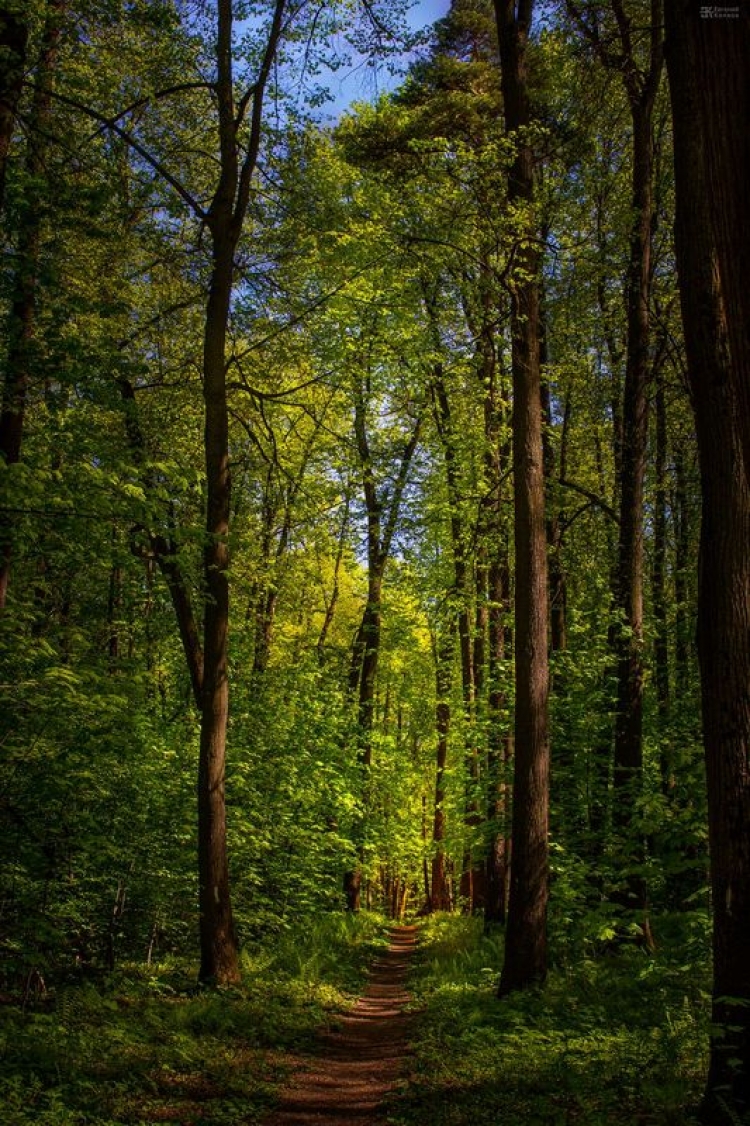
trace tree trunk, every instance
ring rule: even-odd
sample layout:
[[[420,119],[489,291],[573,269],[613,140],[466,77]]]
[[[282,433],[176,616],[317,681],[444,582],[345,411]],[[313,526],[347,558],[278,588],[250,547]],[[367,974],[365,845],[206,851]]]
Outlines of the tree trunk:
[[[413,430],[406,443],[398,466],[388,505],[384,505],[377,486],[367,430],[365,382],[354,386],[355,403],[354,429],[361,470],[367,522],[368,594],[360,626],[352,648],[348,685],[351,697],[358,691],[358,760],[362,770],[362,788],[363,812],[354,827],[354,842],[361,864],[369,796],[368,790],[372,751],[376,679],[380,653],[382,584],[411,463],[421,433],[421,416],[415,421]],[[358,869],[344,872],[343,887],[348,910],[360,910],[361,873]]]
[[[616,599],[621,621],[617,634],[618,690],[614,751],[614,824],[623,834],[628,832],[641,781],[642,767],[643,663],[643,507],[648,425],[649,319],[651,196],[651,107],[633,105],[633,208],[635,219],[631,239],[627,307],[628,338],[623,409],[623,445]],[[645,888],[633,885],[630,904],[635,908],[645,907]]]
[[[684,700],[689,690],[690,649],[689,598],[687,581],[690,553],[690,531],[685,460],[682,450],[676,449],[675,454],[675,488],[674,492],[675,536],[674,590],[675,598],[675,640],[674,644],[675,666],[675,686],[678,699]]]
[[[229,561],[228,538],[231,503],[231,482],[229,466],[225,347],[232,285],[234,242],[222,228],[232,216],[220,216],[218,211],[212,231],[214,238],[214,259],[206,317],[204,349],[205,458],[206,462],[206,543],[204,549],[205,606],[203,644],[204,671],[201,698],[201,725],[198,794],[200,939],[201,947],[200,981],[227,984],[239,979],[238,953],[229,892],[224,785],[229,694],[228,667],[229,589],[228,573]]]
[[[506,922],[510,871],[509,812],[507,773],[512,756],[512,737],[507,716],[508,698],[505,681],[505,661],[512,648],[512,634],[508,623],[511,603],[508,532],[503,515],[504,477],[512,457],[510,437],[503,433],[504,423],[494,346],[491,352],[487,341],[483,366],[485,455],[484,474],[487,499],[484,514],[484,531],[488,544],[487,589],[487,772],[486,794],[487,818],[492,830],[485,865],[485,894],[484,913],[485,925]],[[483,322],[491,333],[491,320],[487,316]]]
[[[443,449],[454,569],[453,598],[455,602],[460,654],[462,694],[467,735],[465,749],[465,822],[469,836],[482,819],[477,798],[479,787],[479,760],[476,742],[476,697],[473,628],[471,611],[470,566],[467,560],[467,534],[463,523],[457,449],[450,404],[444,378],[443,364],[438,363],[433,368],[431,388],[436,425]],[[484,904],[483,888],[484,866],[475,864],[471,848],[467,847],[463,858],[460,892],[470,912]]]
[[[8,155],[16,120],[16,112],[23,85],[28,37],[28,26],[21,14],[12,12],[7,7],[0,15],[0,59],[2,63],[0,70],[0,213],[4,206],[6,171]]]
[[[662,787],[665,794],[670,792],[673,765],[664,741],[667,737],[667,727],[670,705],[670,683],[666,580],[667,566],[667,485],[666,474],[667,452],[667,419],[665,390],[661,365],[656,373],[655,414],[655,449],[654,468],[656,481],[653,524],[653,559],[651,576],[654,623],[654,672],[660,737],[662,741],[661,754],[661,769]]]
[[[513,643],[504,620],[509,611],[510,601],[510,579],[506,544],[497,544],[498,557],[494,559],[489,572],[489,675],[488,716],[488,819],[493,828],[486,865],[486,885],[485,924],[506,923],[510,868],[509,811],[508,788],[506,776],[512,756],[512,736],[506,716],[507,696],[503,682],[505,658]]]
[[[8,467],[20,461],[28,393],[32,370],[38,299],[38,272],[46,174],[44,151],[50,131],[50,118],[52,86],[60,36],[60,0],[55,0],[49,6],[43,38],[29,125],[24,172],[28,183],[20,215],[13,296],[7,325],[8,348],[0,414],[0,455]],[[0,611],[5,607],[9,582],[13,539],[13,522],[7,512],[0,521]],[[6,33],[13,23],[13,17],[4,17]]]
[[[700,156],[703,162],[706,191],[712,203],[709,216],[714,237],[731,354],[731,379],[746,475],[750,481],[750,227],[747,221],[747,204],[750,197],[750,83],[747,76],[750,63],[750,13],[744,3],[724,7],[692,8],[683,18],[683,34],[689,38],[694,61],[695,106],[699,115],[704,139]]]
[[[504,964],[499,989],[500,996],[545,979],[547,970],[549,751],[548,716],[548,601],[539,351],[540,318],[538,284],[539,263],[533,214],[534,184],[534,156],[528,139],[518,132],[531,125],[526,50],[533,5],[532,0],[520,0],[517,14],[515,0],[495,0],[506,130],[518,148],[509,176],[509,202],[529,209],[524,240],[518,248],[518,273],[512,284],[511,322],[512,336],[515,565],[515,745],[513,815],[513,854]]]
[[[435,641],[436,703],[436,722],[437,744],[436,773],[432,841],[433,845],[430,911],[448,911],[451,907],[451,899],[446,870],[446,859],[444,850],[445,828],[445,780],[447,764],[450,723],[450,698],[455,637],[455,628],[452,623],[446,630],[443,638]]]
[[[643,652],[643,505],[648,436],[648,400],[650,328],[651,246],[653,211],[653,111],[663,65],[662,7],[660,0],[652,0],[648,67],[641,73],[633,53],[631,22],[619,3],[613,5],[622,51],[614,65],[610,56],[606,65],[618,67],[628,97],[632,123],[632,225],[627,280],[627,330],[625,378],[623,398],[620,511],[615,600],[620,619],[616,629],[617,697],[614,737],[613,790],[613,827],[621,835],[624,851],[626,890],[621,899],[624,906],[639,913],[645,941],[652,942],[647,917],[647,892],[645,880],[632,870],[643,862],[643,841],[633,821],[642,784],[643,754],[642,740],[644,671]]]
[[[550,647],[553,654],[565,651],[567,647],[567,581],[562,554],[563,542],[563,524],[556,495],[556,476],[564,479],[564,445],[567,434],[571,398],[566,399],[563,426],[563,449],[559,475],[555,473],[555,453],[550,432],[553,424],[551,412],[551,401],[549,385],[543,381],[542,386],[543,434],[543,454],[548,496],[547,507],[546,532],[548,549],[550,619]]]
[[[667,6],[668,62],[674,131],[676,206],[675,238],[689,376],[698,442],[701,476],[702,512],[698,628],[704,743],[707,777],[713,923],[714,970],[710,1064],[700,1119],[711,1126],[746,1117],[750,1106],[750,877],[750,555],[750,490],[743,466],[742,405],[736,394],[736,356],[728,325],[736,310],[722,299],[726,275],[720,270],[710,211],[719,205],[711,194],[713,183],[704,178],[706,136],[698,109],[696,23],[691,4],[684,1]]]

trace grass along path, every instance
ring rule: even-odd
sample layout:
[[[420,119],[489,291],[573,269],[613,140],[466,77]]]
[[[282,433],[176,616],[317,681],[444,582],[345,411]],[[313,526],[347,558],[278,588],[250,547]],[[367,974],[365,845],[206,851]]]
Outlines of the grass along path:
[[[404,1064],[410,1022],[404,1010],[409,999],[405,983],[415,942],[416,927],[396,927],[391,930],[389,946],[374,963],[366,990],[352,1009],[338,1020],[335,1027],[321,1033],[314,1053],[296,1057],[296,1072],[277,1110],[266,1120],[266,1126],[368,1126],[385,1121],[381,1111],[384,1102],[393,1089]]]
[[[660,921],[662,943],[654,958],[633,947],[593,957],[581,952],[575,961],[554,965],[545,987],[498,1001],[496,991],[502,959],[502,936],[484,937],[481,919],[445,915],[429,918],[422,924],[410,982],[414,1007],[408,1082],[391,1106],[390,1126],[690,1126],[705,1076],[708,1026],[708,970],[697,976],[696,966],[707,963],[705,919],[687,916]]]
[[[243,983],[239,989],[196,991],[194,964],[168,959],[158,966],[127,965],[110,975],[58,983],[31,1008],[24,1010],[10,997],[0,1004],[0,1126],[155,1126],[161,1122],[187,1126],[257,1126],[277,1100],[296,1054],[311,1050],[321,1027],[335,1023],[363,992],[372,960],[387,946],[385,921],[378,916],[333,913],[243,949]]]

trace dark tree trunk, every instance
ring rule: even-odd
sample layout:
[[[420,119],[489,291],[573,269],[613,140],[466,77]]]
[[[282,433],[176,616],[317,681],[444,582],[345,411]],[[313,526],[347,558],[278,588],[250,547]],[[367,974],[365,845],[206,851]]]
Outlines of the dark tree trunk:
[[[32,370],[38,306],[38,276],[46,174],[44,151],[50,129],[52,86],[60,36],[60,0],[54,0],[49,7],[43,38],[29,125],[24,171],[28,184],[20,214],[13,296],[7,324],[8,348],[0,414],[0,455],[8,466],[17,464],[21,457],[26,408]],[[0,520],[0,611],[5,607],[10,575],[14,523],[6,513]],[[7,31],[14,18],[5,16]]]
[[[548,675],[548,588],[544,502],[544,480],[539,352],[540,320],[538,281],[539,264],[535,229],[529,225],[518,251],[518,275],[512,283],[511,325],[512,331],[514,505],[515,520],[515,748],[513,808],[513,853],[504,963],[499,989],[500,996],[545,979],[547,971],[548,831],[549,786]],[[518,148],[509,176],[508,192],[511,205],[531,206],[534,196],[534,157],[528,138],[519,133],[531,124],[526,51],[533,6],[532,0],[509,0],[495,0],[506,130]]]
[[[507,716],[508,704],[506,658],[512,650],[512,635],[509,624],[511,602],[508,533],[503,513],[504,478],[512,459],[511,438],[503,432],[507,427],[498,386],[498,367],[494,346],[491,308],[484,308],[481,334],[483,342],[481,372],[484,391],[484,479],[487,499],[483,511],[483,531],[488,547],[488,563],[486,569],[487,635],[487,695],[486,704],[487,740],[486,815],[491,828],[489,846],[485,862],[485,893],[484,912],[485,924],[506,923],[510,868],[508,783],[507,775],[512,755],[512,736]]]
[[[662,370],[660,365],[656,373],[655,414],[655,455],[654,459],[655,487],[653,530],[652,596],[654,620],[654,672],[660,735],[665,740],[670,707],[669,636],[666,583],[667,561],[667,423],[666,398]],[[671,759],[663,743],[661,751],[661,774],[664,794],[671,790],[672,764]]]
[[[548,550],[550,619],[550,647],[553,654],[565,651],[567,647],[567,580],[562,553],[563,545],[563,520],[559,510],[556,485],[556,478],[565,479],[565,443],[569,423],[570,399],[566,399],[562,430],[562,443],[559,472],[556,473],[556,460],[551,431],[553,425],[549,384],[542,382],[543,436],[543,455],[548,498],[547,505],[546,531]],[[556,687],[559,680],[555,677]]]
[[[17,107],[22,92],[28,35],[28,26],[21,14],[12,12],[7,8],[0,13],[0,213],[4,205],[5,183],[8,154],[15,125]]]
[[[445,828],[445,780],[447,765],[450,722],[450,698],[455,637],[455,628],[452,626],[445,631],[445,636],[435,642],[436,700],[436,722],[437,744],[435,792],[432,840],[433,846],[430,909],[434,911],[448,911],[452,905],[446,869],[446,859],[444,850]]]
[[[486,865],[486,887],[485,920],[487,924],[506,922],[508,901],[510,866],[509,814],[508,787],[506,778],[512,756],[512,736],[506,715],[508,701],[504,683],[504,667],[506,655],[512,647],[510,630],[505,621],[510,611],[510,578],[507,554],[507,542],[497,544],[498,556],[492,563],[489,573],[489,670],[488,719],[488,819],[493,828]]]
[[[360,626],[352,648],[348,685],[351,697],[358,693],[358,740],[357,755],[362,773],[363,814],[353,828],[354,843],[361,862],[369,798],[369,778],[371,765],[376,683],[380,652],[382,586],[411,461],[419,441],[421,429],[421,416],[415,421],[413,430],[405,445],[387,506],[383,502],[377,486],[368,438],[364,387],[358,385],[355,389],[355,407],[354,428],[361,469],[367,521],[368,593]],[[348,910],[360,910],[361,874],[358,868],[344,873],[343,887]]]
[[[707,193],[711,201],[709,218],[714,237],[731,354],[731,377],[746,474],[750,480],[750,228],[746,209],[750,198],[750,83],[747,76],[750,63],[750,12],[744,3],[729,6],[707,9],[694,4],[688,13],[683,11],[684,35],[689,38],[694,61],[695,105],[700,118],[704,142],[701,153]]]
[[[336,557],[334,565],[333,584],[330,596],[325,602],[325,614],[316,646],[318,661],[321,669],[325,663],[325,651],[326,641],[334,616],[339,596],[339,579],[346,541],[349,519],[351,498],[348,488],[344,500],[344,508],[338,540]]]
[[[481,821],[478,797],[480,777],[478,749],[476,743],[476,701],[474,631],[471,610],[470,564],[467,559],[467,530],[464,526],[458,454],[450,404],[442,364],[436,364],[433,370],[431,386],[435,421],[443,450],[449,509],[449,519],[454,569],[453,599],[455,604],[459,643],[462,693],[467,734],[465,750],[465,821],[469,835]],[[463,858],[460,892],[468,910],[472,911],[484,904],[484,866],[475,864],[471,848],[467,848]],[[434,319],[434,312],[428,303],[428,312]]]
[[[206,317],[203,378],[204,382],[206,483],[206,544],[204,550],[205,606],[203,640],[204,671],[201,698],[201,729],[198,787],[199,895],[201,952],[200,981],[227,984],[239,979],[238,953],[229,892],[224,784],[229,696],[228,663],[229,597],[229,560],[228,539],[231,504],[231,481],[229,463],[225,348],[232,284],[234,242],[228,234],[232,215],[216,207],[213,215],[214,260]]]
[[[690,554],[690,530],[685,460],[682,450],[678,449],[675,453],[675,488],[674,492],[675,540],[674,582],[675,588],[675,640],[674,644],[675,666],[675,686],[678,700],[685,700],[689,689],[690,653],[691,649],[690,640],[688,573]]]
[[[714,970],[710,1064],[700,1119],[711,1126],[746,1117],[750,1108],[750,862],[750,551],[750,492],[743,464],[743,405],[737,395],[734,340],[727,328],[737,309],[722,299],[726,273],[721,271],[710,211],[718,205],[712,194],[713,182],[705,179],[707,132],[701,126],[695,77],[700,35],[692,5],[683,0],[667,6],[667,58],[673,113],[676,199],[675,239],[688,367],[700,459],[702,500],[698,630],[704,742],[707,778],[713,921]],[[725,81],[716,71],[717,85]]]
[[[202,706],[203,658],[199,624],[195,616],[189,589],[181,570],[175,543],[164,536],[153,532],[146,532],[147,545],[142,544],[139,540],[140,529],[136,529],[131,538],[132,551],[139,557],[145,557],[149,569],[156,562],[166,581],[176,618],[190,679],[194,701],[199,712]],[[143,471],[146,456],[145,439],[139,423],[134,386],[125,377],[118,379],[118,386],[122,400],[126,432],[135,463]],[[151,486],[147,475],[143,473],[144,486],[147,490]],[[149,590],[152,576],[151,571],[147,571]]]
[[[226,375],[226,346],[232,294],[235,252],[246,214],[261,138],[263,95],[281,34],[285,0],[277,0],[258,77],[253,89],[249,138],[241,164],[239,132],[243,113],[234,104],[232,61],[232,0],[218,0],[216,101],[218,106],[219,180],[205,221],[212,240],[212,266],[205,320],[203,363],[203,383],[205,418],[206,512],[204,559],[205,606],[203,636],[203,679],[201,695],[201,726],[198,789],[200,943],[201,949],[200,981],[227,985],[239,980],[238,946],[230,901],[224,787],[229,696],[228,661],[229,605],[229,531],[231,507],[231,486]]]
[[[613,814],[616,827],[626,833],[631,825],[633,808],[640,787],[642,768],[643,671],[643,508],[648,425],[649,327],[649,308],[651,224],[651,103],[644,108],[633,103],[633,208],[635,223],[631,236],[627,305],[628,336],[623,411],[623,444],[616,600],[622,626],[617,635],[618,695],[615,725]],[[644,889],[633,887],[631,894],[633,908],[645,907]]]
[[[648,399],[650,327],[651,247],[653,212],[653,111],[663,65],[663,16],[661,0],[651,0],[648,62],[641,72],[634,53],[633,26],[620,0],[612,0],[612,10],[617,27],[619,52],[611,55],[596,36],[589,36],[604,65],[618,70],[630,104],[632,127],[632,217],[626,298],[627,314],[626,366],[623,398],[619,534],[614,602],[620,618],[615,637],[618,687],[614,737],[613,794],[613,827],[623,836],[627,887],[622,903],[641,914],[644,938],[651,942],[646,914],[647,892],[644,879],[626,870],[641,864],[643,847],[639,834],[633,830],[634,813],[642,781],[643,754],[642,741],[644,668],[643,655],[643,506],[648,434]],[[575,14],[576,6],[569,1],[569,7]]]

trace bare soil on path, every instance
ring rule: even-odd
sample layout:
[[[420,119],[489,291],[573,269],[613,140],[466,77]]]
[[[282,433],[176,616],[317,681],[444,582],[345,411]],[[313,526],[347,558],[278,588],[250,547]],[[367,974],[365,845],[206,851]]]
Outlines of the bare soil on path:
[[[404,984],[416,940],[416,927],[401,926],[391,929],[389,946],[373,964],[365,993],[350,1011],[339,1018],[335,1029],[320,1032],[316,1054],[297,1057],[298,1068],[291,1077],[280,1104],[265,1121],[265,1126],[377,1126],[385,1121],[382,1105],[386,1097],[394,1088],[403,1067],[408,1050],[409,1015],[403,1010],[409,998]]]

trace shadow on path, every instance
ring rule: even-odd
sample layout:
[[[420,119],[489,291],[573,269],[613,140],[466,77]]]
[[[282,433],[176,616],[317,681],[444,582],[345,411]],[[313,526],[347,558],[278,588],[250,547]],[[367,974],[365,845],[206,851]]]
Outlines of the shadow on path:
[[[391,929],[389,947],[372,965],[367,989],[351,1011],[341,1017],[336,1030],[320,1033],[317,1054],[299,1058],[300,1069],[292,1076],[277,1108],[265,1121],[265,1126],[373,1126],[384,1121],[379,1108],[399,1077],[407,1051],[409,1020],[403,1008],[410,997],[405,988],[405,981],[416,940],[416,927],[401,926]]]

